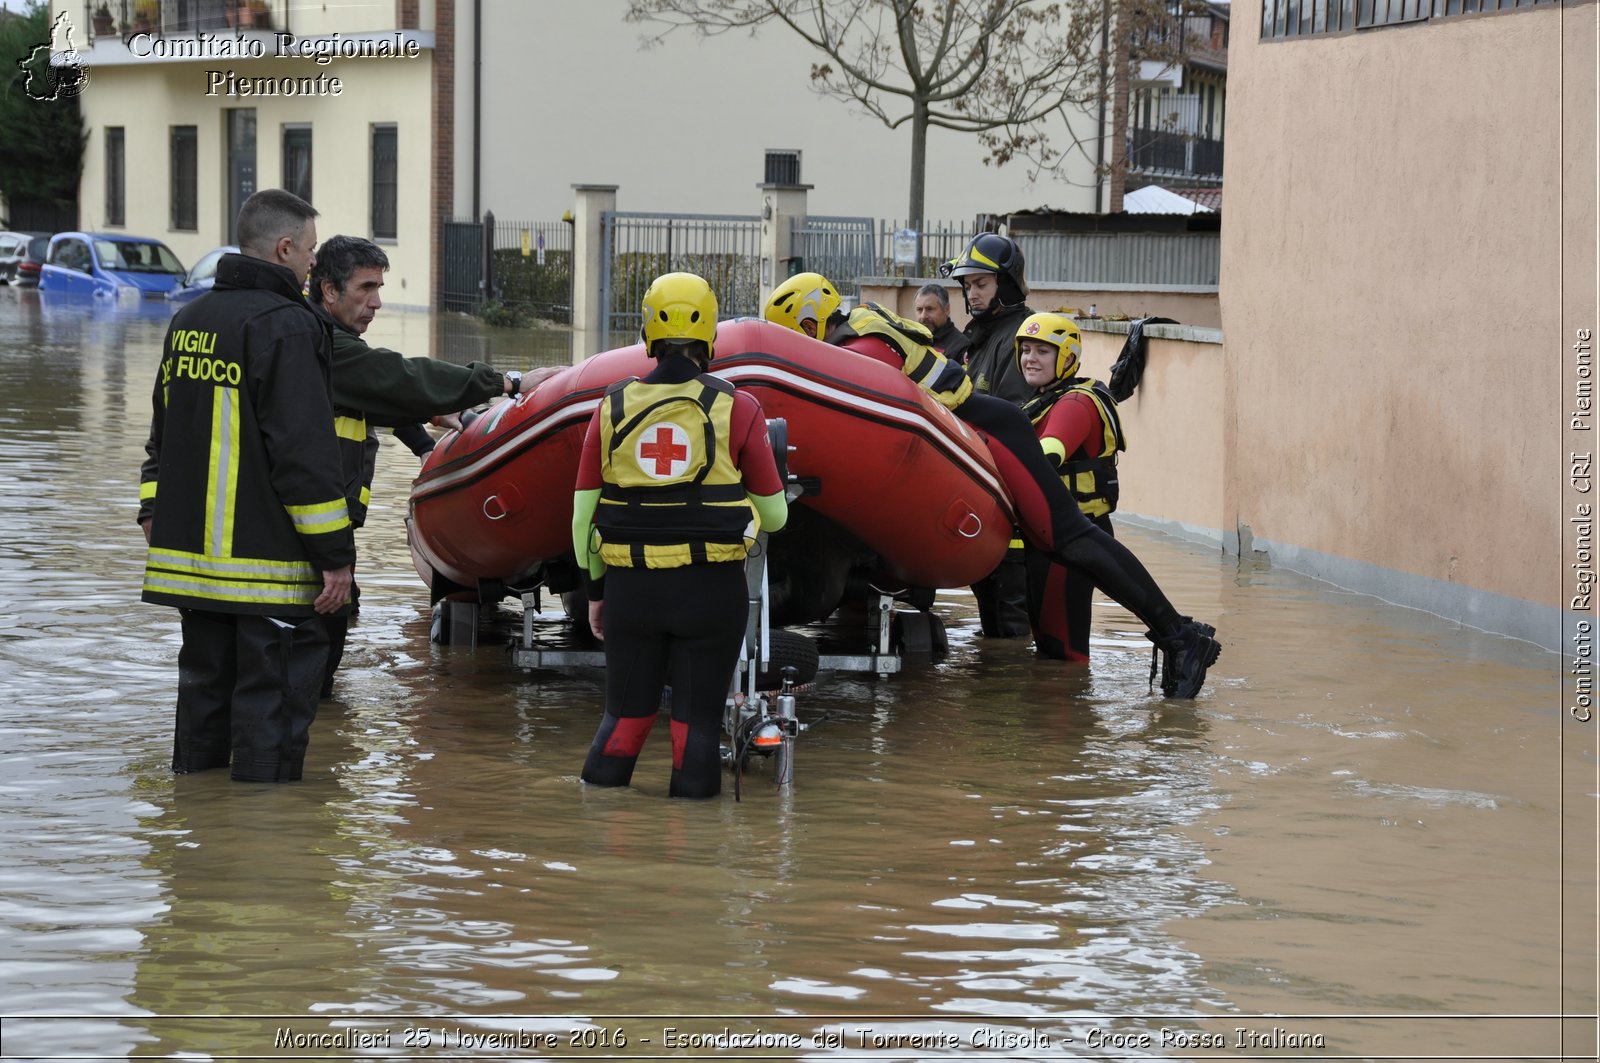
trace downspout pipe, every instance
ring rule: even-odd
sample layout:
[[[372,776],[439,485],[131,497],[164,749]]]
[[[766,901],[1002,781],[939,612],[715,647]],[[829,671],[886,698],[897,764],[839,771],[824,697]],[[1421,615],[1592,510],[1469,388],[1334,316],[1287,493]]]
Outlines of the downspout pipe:
[[[473,0],[473,93],[472,116],[472,171],[473,175],[472,216],[475,221],[481,219],[481,164],[482,150],[481,127],[482,97],[482,23],[483,13],[482,0]]]
[[[1106,112],[1107,100],[1106,57],[1109,52],[1109,38],[1111,9],[1110,0],[1102,0],[1102,66],[1098,107],[1098,134],[1096,144],[1096,196],[1095,213],[1105,212],[1104,191],[1105,180],[1104,167],[1106,141]]]

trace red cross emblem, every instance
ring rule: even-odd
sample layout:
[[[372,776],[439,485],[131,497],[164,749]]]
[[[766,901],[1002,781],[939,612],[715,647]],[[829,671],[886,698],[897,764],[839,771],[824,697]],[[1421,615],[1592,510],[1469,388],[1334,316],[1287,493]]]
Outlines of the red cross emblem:
[[[1029,322],[1024,330],[1027,335],[1036,335],[1041,330],[1038,322]]]
[[[686,469],[690,452],[687,435],[681,427],[674,424],[661,424],[656,426],[650,437],[640,441],[636,453],[641,470],[657,479],[664,479],[681,475]]]

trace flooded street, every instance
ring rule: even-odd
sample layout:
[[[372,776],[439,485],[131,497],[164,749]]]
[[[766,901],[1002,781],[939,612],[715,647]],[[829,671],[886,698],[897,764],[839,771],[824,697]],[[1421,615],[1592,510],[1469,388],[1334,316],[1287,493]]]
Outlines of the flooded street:
[[[0,1056],[7,1058],[748,1058],[807,1059],[1595,1058],[1595,735],[1563,712],[1556,655],[1123,524],[1121,532],[1183,611],[1216,621],[1226,650],[1197,702],[1166,701],[1148,693],[1149,647],[1133,617],[1102,600],[1090,670],[1037,661],[1024,643],[980,639],[966,592],[940,595],[952,645],[947,660],[886,679],[833,674],[800,699],[801,720],[826,719],[800,738],[792,790],[746,776],[741,801],[669,802],[664,728],[648,742],[632,789],[588,790],[576,778],[601,710],[594,678],[518,672],[506,651],[517,621],[508,611],[474,650],[430,645],[429,600],[404,544],[405,501],[417,459],[386,436],[361,551],[362,610],[332,699],[318,712],[302,783],[273,787],[169,773],[178,614],[138,602],[145,548],[133,517],[164,316],[118,317],[40,305],[37,294],[0,287],[0,592],[8,606],[0,622]],[[522,367],[566,360],[565,336],[501,333],[385,309],[368,338],[403,350]]]

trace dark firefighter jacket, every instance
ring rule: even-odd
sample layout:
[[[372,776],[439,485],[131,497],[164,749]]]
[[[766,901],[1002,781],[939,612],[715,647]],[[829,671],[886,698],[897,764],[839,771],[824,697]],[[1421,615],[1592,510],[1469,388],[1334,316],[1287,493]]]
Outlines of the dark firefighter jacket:
[[[956,328],[955,323],[947,318],[943,324],[932,331],[933,341],[932,346],[939,351],[950,361],[958,365],[965,365],[970,351],[970,341],[964,332]]]
[[[971,321],[965,331],[972,344],[967,353],[967,371],[976,389],[1020,405],[1034,394],[1034,389],[1027,384],[1016,364],[1015,351],[1015,336],[1023,321],[1034,312],[1024,303],[1000,309],[993,315]]]
[[[309,617],[322,586],[321,573],[354,563],[353,534],[343,494],[329,385],[330,341],[326,330],[306,305],[291,270],[240,254],[229,254],[220,261],[213,291],[178,311],[168,329],[153,394],[153,416],[140,483],[140,519],[153,518],[142,598],[148,602],[220,612]]]
[[[389,427],[405,426],[443,414],[459,412],[490,400],[504,391],[504,374],[491,366],[476,361],[463,366],[426,357],[408,357],[389,349],[369,346],[361,336],[345,328],[321,307],[313,308],[333,333],[332,386],[336,432],[339,438],[345,497],[355,526],[363,525],[369,503],[375,453],[369,442],[368,423]]]

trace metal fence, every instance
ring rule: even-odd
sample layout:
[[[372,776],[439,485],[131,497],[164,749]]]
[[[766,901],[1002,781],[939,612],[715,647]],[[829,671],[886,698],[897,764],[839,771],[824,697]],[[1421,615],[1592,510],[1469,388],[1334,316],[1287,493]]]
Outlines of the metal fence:
[[[601,214],[601,305],[604,309],[606,331],[621,339],[636,335],[644,293],[655,278],[667,272],[687,271],[705,278],[717,295],[720,318],[760,315],[764,294],[760,281],[761,219],[753,215],[685,214],[607,211]]]
[[[1027,278],[1032,282],[1060,282],[1094,284],[1217,286],[1220,269],[1220,234],[1212,232],[1193,233],[1072,233],[1020,234],[1015,237],[1025,256]]]
[[[864,276],[936,277],[938,266],[959,254],[975,230],[970,224],[925,221],[919,228],[902,222],[859,217],[810,216],[793,220],[791,227],[792,272],[816,271],[834,281],[845,295],[858,295],[857,279]]]
[[[444,222],[441,255],[440,300],[444,310],[479,311],[488,303],[502,304],[518,316],[530,316],[561,323],[571,323],[572,289],[572,226],[564,222],[531,222],[499,220],[489,211],[482,220],[449,219]]]

